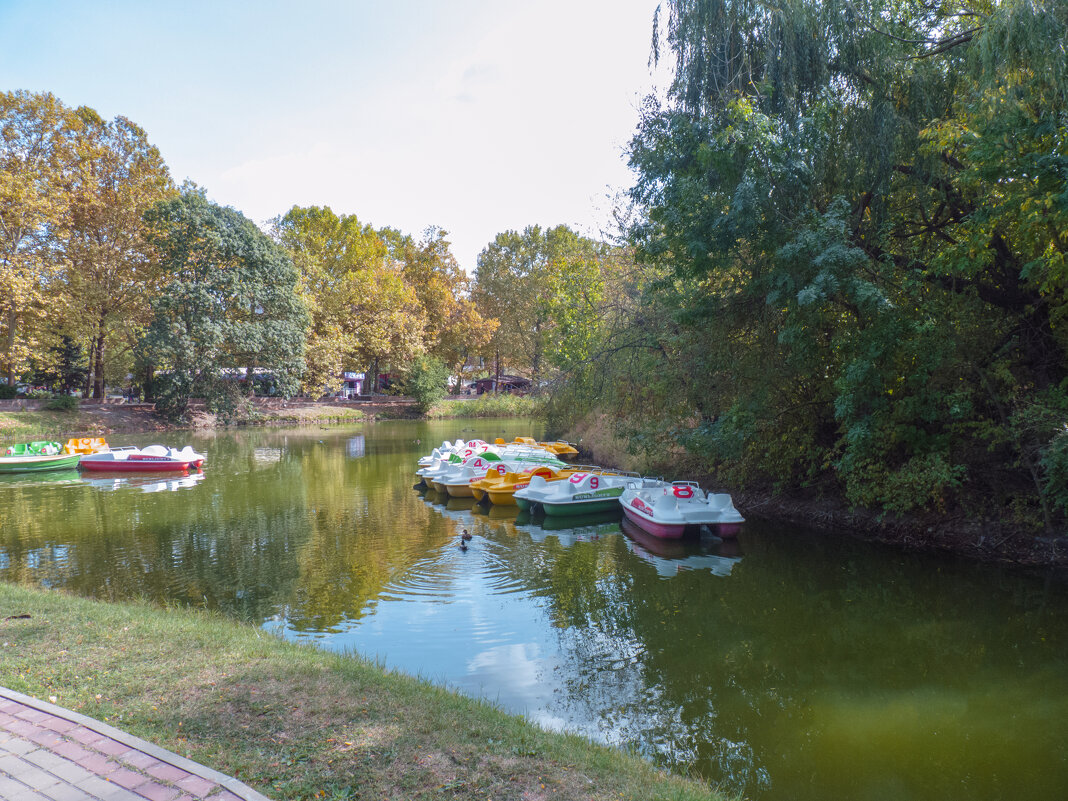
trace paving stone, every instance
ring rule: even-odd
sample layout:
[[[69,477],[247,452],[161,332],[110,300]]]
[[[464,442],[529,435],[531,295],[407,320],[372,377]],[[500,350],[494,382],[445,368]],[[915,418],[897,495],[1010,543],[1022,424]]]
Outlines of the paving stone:
[[[78,744],[65,739],[64,741],[53,748],[53,751],[70,760],[77,761],[90,755],[92,753]]]
[[[16,777],[34,768],[33,764],[27,762],[19,756],[10,754],[0,755],[0,772],[11,776]]]
[[[64,741],[63,735],[46,729],[42,729],[28,736],[28,739],[42,746],[50,749]]]
[[[178,782],[190,776],[190,773],[182,769],[164,762],[161,762],[154,766],[151,766],[145,769],[147,773],[155,778],[174,783]]]
[[[146,770],[151,766],[159,764],[159,760],[152,756],[139,751],[132,751],[120,759],[125,764],[139,770]]]
[[[57,784],[60,780],[46,771],[41,769],[34,765],[29,764],[28,769],[17,774],[18,780],[36,790],[40,790]]]
[[[102,736],[97,732],[83,726],[79,726],[65,733],[66,736],[84,744],[88,744],[92,742],[101,740]]]
[[[129,746],[106,737],[89,745],[95,749],[111,756],[118,756],[129,753],[131,750]]]
[[[45,770],[50,771],[65,764],[70,764],[69,761],[49,750],[41,748],[28,753],[23,756],[25,760],[32,763]]]
[[[39,748],[38,744],[24,738],[14,735],[12,735],[9,739],[4,741],[0,747],[0,751],[16,754],[24,754]]]
[[[236,792],[220,785],[214,772],[157,747],[149,745],[77,713],[62,710],[51,704],[36,701],[0,687],[0,801],[242,801],[265,798],[233,779],[229,782]],[[188,771],[166,760],[187,766]],[[212,777],[197,773],[200,768]],[[22,703],[7,695],[12,695],[26,702]]]
[[[124,768],[120,768],[108,776],[108,780],[128,789],[133,789],[149,780],[143,774]]]
[[[153,782],[149,784],[143,785],[137,788],[136,792],[150,801],[175,801],[181,793],[177,789]]]
[[[96,753],[92,753],[85,757],[77,760],[76,763],[92,773],[103,776],[105,776],[119,769],[119,765],[101,754]]]
[[[49,717],[49,715],[42,711],[26,707],[15,713],[15,716],[24,720],[31,722],[36,723]]]
[[[51,773],[66,782],[74,784],[90,776],[94,775],[84,768],[77,764],[65,759],[62,763],[50,769]]]
[[[26,785],[12,778],[5,776],[0,776],[0,799],[15,799],[19,798],[21,793],[29,792],[30,788]]]
[[[175,783],[177,787],[188,792],[198,798],[202,798],[219,788],[218,784],[203,777],[191,775],[184,779]]]
[[[53,801],[95,801],[92,796],[77,788],[69,784],[58,784],[41,792],[46,796]],[[0,798],[4,797],[0,794]]]
[[[48,715],[44,720],[39,721],[39,725],[43,725],[56,732],[64,733],[77,727],[77,724],[69,720],[52,715]]]

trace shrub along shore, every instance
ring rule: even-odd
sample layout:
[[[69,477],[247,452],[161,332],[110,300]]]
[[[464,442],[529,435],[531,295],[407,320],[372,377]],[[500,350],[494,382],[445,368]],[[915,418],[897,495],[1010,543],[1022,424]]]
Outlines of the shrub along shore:
[[[255,627],[199,611],[87,600],[60,592],[0,583],[0,684],[101,720],[235,777],[275,799],[451,798],[456,799],[708,799],[723,799],[705,783],[661,772],[643,759],[572,735],[549,733],[494,706],[385,669],[355,655],[341,655],[282,640]]]

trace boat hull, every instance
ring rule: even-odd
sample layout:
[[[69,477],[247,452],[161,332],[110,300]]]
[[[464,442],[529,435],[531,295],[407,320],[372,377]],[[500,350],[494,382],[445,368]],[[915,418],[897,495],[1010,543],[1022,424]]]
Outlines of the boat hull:
[[[38,472],[66,469],[77,467],[82,456],[81,454],[59,454],[57,455],[29,456],[0,456],[0,474]]]
[[[164,460],[120,460],[98,461],[83,458],[79,465],[83,469],[96,472],[178,472],[201,468],[202,460],[181,461],[168,459]]]
[[[618,496],[574,501],[563,503],[542,502],[541,505],[546,515],[559,517],[568,516],[587,515],[618,511],[620,507]]]
[[[489,498],[490,502],[495,506],[509,506],[516,507],[517,503],[514,494],[514,486],[507,491],[488,490],[486,494]]]
[[[664,523],[658,523],[632,506],[622,505],[625,516],[643,530],[654,536],[664,539],[678,539],[682,537],[686,529],[686,524]]]
[[[446,484],[444,485],[450,497],[474,498],[474,493],[470,485],[465,483],[466,484]]]

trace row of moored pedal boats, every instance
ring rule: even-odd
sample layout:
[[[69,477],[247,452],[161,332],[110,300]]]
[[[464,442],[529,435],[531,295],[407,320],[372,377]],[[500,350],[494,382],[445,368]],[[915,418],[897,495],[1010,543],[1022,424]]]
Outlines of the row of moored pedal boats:
[[[472,497],[478,502],[518,508],[551,516],[574,516],[620,510],[633,522],[656,537],[675,539],[681,537],[688,528],[706,526],[722,538],[736,535],[743,521],[729,494],[705,492],[695,481],[669,481],[601,467],[565,463],[579,452],[567,442],[538,442],[531,438],[520,437],[511,442],[477,440],[445,442],[419,461],[417,488],[428,487],[454,497]]]

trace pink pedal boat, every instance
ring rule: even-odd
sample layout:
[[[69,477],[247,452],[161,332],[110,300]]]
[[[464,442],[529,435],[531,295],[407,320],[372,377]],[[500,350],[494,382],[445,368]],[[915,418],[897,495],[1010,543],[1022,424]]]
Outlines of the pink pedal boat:
[[[665,482],[645,483],[631,482],[620,496],[619,501],[627,518],[652,535],[666,539],[680,539],[688,526],[708,526],[718,537],[727,538],[736,536],[744,519],[735,508],[729,494],[707,493],[694,482],[678,481],[669,484]]]
[[[130,447],[113,448],[103,451],[83,456],[78,465],[85,470],[100,472],[178,472],[201,468],[205,459],[204,455],[195,452],[189,445],[180,450],[160,445],[151,445],[144,448]]]

